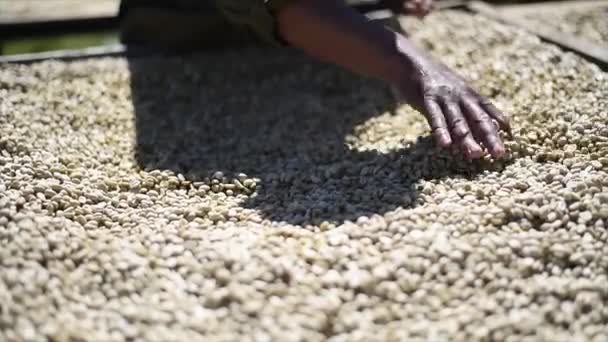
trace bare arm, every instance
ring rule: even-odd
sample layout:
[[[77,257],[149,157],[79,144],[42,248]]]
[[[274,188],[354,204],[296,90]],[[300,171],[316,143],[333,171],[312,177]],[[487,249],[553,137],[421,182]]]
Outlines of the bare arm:
[[[505,130],[510,131],[508,120],[486,100],[469,87],[463,80],[443,65],[434,61],[430,56],[414,47],[406,37],[391,31],[380,25],[369,22],[365,17],[338,0],[295,0],[278,13],[279,29],[281,36],[292,45],[321,60],[333,63],[357,73],[382,79],[395,85],[401,90],[410,103],[427,117],[437,144],[443,147],[454,145],[459,147],[467,158],[474,159],[483,156],[482,143],[494,157],[499,158],[504,155],[504,146],[498,134],[498,128],[493,123],[493,119]]]

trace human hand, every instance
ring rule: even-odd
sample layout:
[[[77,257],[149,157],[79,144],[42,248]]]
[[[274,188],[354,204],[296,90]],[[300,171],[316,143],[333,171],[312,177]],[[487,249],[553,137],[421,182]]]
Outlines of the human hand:
[[[460,150],[466,159],[477,159],[485,155],[484,146],[493,157],[499,159],[505,155],[505,148],[503,142],[498,133],[501,129],[511,134],[509,119],[487,99],[470,87],[465,80],[450,70],[444,65],[429,59],[425,59],[417,65],[412,75],[402,83],[401,90],[412,105],[425,115],[431,127],[433,136],[437,144],[441,147],[452,147]]]
[[[406,37],[384,27],[370,22],[367,18],[340,1],[311,0],[292,2],[279,13],[279,30],[283,38],[293,46],[322,61],[330,62],[363,75],[375,77],[391,83],[400,89],[407,101],[427,117],[438,145],[444,147],[452,146],[462,151],[465,157],[471,159],[480,158],[484,153],[483,147],[487,148],[496,159],[505,155],[505,147],[498,133],[500,127],[510,133],[508,119],[488,101],[468,86],[464,80],[440,63],[434,61],[430,55],[419,49]]]

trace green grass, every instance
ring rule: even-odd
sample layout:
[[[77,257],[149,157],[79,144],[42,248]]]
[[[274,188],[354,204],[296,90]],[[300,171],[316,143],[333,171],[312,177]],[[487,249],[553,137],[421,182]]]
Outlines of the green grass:
[[[0,42],[0,54],[7,55],[43,52],[48,51],[68,49],[77,49],[110,44],[118,42],[118,33],[113,31],[107,32],[88,33],[78,34],[68,34],[55,36],[30,38]]]

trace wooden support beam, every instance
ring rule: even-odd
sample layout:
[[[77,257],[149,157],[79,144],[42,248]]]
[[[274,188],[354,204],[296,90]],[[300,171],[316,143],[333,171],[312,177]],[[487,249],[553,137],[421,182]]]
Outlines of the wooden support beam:
[[[171,52],[137,46],[128,46],[121,44],[95,47],[82,49],[64,50],[59,50],[39,53],[23,54],[16,55],[0,56],[0,65],[5,63],[28,64],[52,59],[66,61],[90,58],[113,57],[139,57],[155,55],[171,55]]]
[[[41,37],[75,33],[94,32],[117,30],[119,26],[119,21],[117,17],[113,16],[111,17],[85,18],[55,20],[51,21],[31,22],[22,22],[0,23],[0,40],[7,40],[34,37]]]

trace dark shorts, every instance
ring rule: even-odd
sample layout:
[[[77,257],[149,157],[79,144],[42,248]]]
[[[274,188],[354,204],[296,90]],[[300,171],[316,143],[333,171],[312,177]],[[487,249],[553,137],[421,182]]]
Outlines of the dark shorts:
[[[212,0],[216,7],[225,17],[229,21],[233,24],[238,26],[255,34],[261,40],[267,43],[272,44],[280,43],[280,38],[277,33],[276,14],[281,8],[287,4],[290,0]]]
[[[239,32],[243,35],[249,35],[266,44],[273,45],[283,45],[277,32],[276,13],[291,0],[122,0],[120,14],[123,19],[123,36],[128,41],[154,42],[155,38],[161,43],[173,43],[177,45],[183,40],[183,46],[203,44],[213,39],[204,39],[204,35],[221,36],[233,36],[234,32],[227,32],[234,30]],[[222,22],[228,25],[229,29],[221,26]]]

